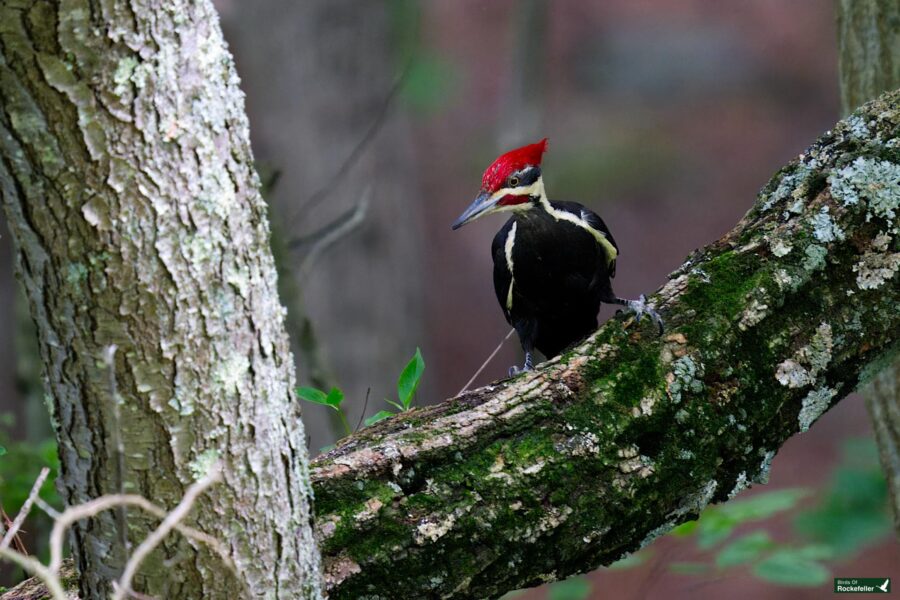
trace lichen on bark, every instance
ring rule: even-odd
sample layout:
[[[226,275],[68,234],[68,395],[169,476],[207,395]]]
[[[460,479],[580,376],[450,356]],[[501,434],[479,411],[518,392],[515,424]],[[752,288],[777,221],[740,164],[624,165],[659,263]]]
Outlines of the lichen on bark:
[[[744,219],[722,239],[689,257],[652,299],[669,325],[665,337],[617,317],[581,345],[530,373],[385,421],[350,437],[313,462],[318,538],[323,553],[327,588],[331,598],[487,598],[609,564],[697,514],[710,502],[726,501],[754,483],[766,481],[773,455],[787,438],[805,429],[868,376],[867,367],[891,356],[900,342],[900,286],[895,273],[885,273],[881,285],[859,278],[860,264],[874,253],[898,252],[898,180],[890,174],[900,163],[900,93],[880,97],[828,132],[767,184]]]

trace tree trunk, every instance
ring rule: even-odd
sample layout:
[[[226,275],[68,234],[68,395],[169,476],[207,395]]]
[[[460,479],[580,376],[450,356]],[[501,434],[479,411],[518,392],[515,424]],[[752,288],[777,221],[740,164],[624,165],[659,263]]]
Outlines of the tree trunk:
[[[242,94],[210,0],[142,3],[10,0],[0,5],[0,189],[39,340],[61,457],[60,491],[69,505],[121,490],[141,494],[161,505],[174,506],[187,486],[217,460],[223,463],[224,482],[209,491],[193,512],[193,525],[220,538],[234,555],[237,582],[209,549],[172,535],[143,566],[135,588],[159,598],[234,598],[244,585],[271,598],[319,598],[318,557],[311,534],[305,437],[293,393],[294,373],[268,240],[269,227],[252,160]],[[118,536],[135,545],[157,524],[133,512],[124,533],[111,513],[76,525],[72,545],[83,598],[106,598],[128,555]],[[110,345],[117,346],[112,378],[102,360]],[[116,452],[116,438],[124,441],[124,454]]]
[[[894,0],[838,0],[838,39],[841,95],[844,114],[848,113],[864,103],[887,91],[900,88],[900,4]]]
[[[882,93],[900,88],[900,4],[895,0],[839,0],[838,5],[838,37],[842,103],[845,114]],[[870,386],[862,391],[872,420],[883,468],[888,482],[896,532],[900,537],[900,358],[890,367],[885,369]]]

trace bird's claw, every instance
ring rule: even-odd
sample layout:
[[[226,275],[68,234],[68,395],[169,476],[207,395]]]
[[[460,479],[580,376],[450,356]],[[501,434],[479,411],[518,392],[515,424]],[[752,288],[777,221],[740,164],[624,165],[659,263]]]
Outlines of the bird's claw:
[[[528,372],[534,370],[533,359],[531,353],[526,353],[525,362],[522,368],[520,368],[514,365],[509,368],[509,376],[513,377],[522,373]]]
[[[647,305],[647,300],[645,295],[641,294],[638,300],[626,300],[626,308],[634,313],[636,322],[640,323],[642,318],[646,313],[659,330],[659,335],[662,335],[664,331],[664,324],[662,319],[658,313]]]

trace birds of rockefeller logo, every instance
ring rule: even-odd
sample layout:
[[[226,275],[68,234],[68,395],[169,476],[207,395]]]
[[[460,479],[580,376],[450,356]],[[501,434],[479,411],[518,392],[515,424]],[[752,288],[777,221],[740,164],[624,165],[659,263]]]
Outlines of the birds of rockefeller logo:
[[[834,578],[834,593],[891,593],[891,578]]]

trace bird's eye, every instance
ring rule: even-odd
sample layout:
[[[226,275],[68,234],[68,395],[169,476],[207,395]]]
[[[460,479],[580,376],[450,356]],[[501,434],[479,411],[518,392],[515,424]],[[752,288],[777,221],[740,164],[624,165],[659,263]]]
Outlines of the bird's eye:
[[[515,176],[511,176],[510,178],[509,176],[508,183],[509,187],[515,187],[519,185],[520,181],[519,177]]]

